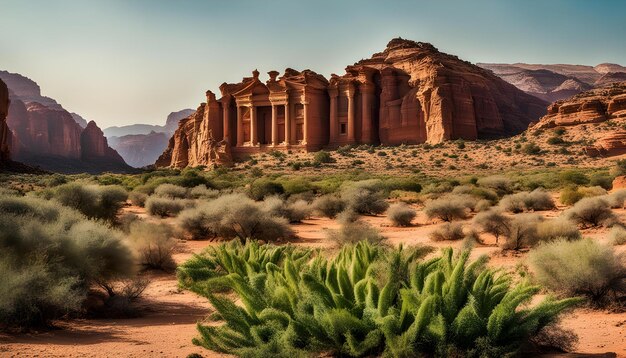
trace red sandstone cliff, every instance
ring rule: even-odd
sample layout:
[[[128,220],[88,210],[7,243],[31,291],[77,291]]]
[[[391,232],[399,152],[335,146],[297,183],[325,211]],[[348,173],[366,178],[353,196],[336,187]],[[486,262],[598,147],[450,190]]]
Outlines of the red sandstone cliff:
[[[9,94],[8,89],[5,83],[0,79],[0,163],[8,161],[10,158],[10,147],[11,133],[8,128],[6,121],[6,118],[8,114],[9,106]]]

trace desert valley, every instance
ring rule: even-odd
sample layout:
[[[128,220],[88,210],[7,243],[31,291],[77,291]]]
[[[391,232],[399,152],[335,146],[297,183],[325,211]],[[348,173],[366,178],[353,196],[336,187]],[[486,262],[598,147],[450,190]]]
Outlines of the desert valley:
[[[470,61],[437,48],[438,44],[396,37],[376,44],[377,52],[353,63],[341,64],[342,74],[318,72],[316,60],[294,69],[286,45],[270,67],[237,69],[234,73],[250,73],[238,81],[225,69],[211,68],[213,84],[194,77],[206,90],[189,99],[196,109],[163,100],[151,101],[164,115],[152,120],[108,122],[70,111],[80,96],[49,97],[49,89],[31,74],[0,67],[0,357],[437,357],[626,357],[626,70],[625,63],[569,64]]]

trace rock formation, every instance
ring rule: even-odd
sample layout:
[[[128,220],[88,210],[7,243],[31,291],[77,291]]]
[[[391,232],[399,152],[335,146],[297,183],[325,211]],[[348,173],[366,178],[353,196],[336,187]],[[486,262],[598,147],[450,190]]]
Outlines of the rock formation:
[[[9,95],[8,88],[4,82],[0,79],[0,163],[6,162],[10,160],[10,150],[11,132],[10,132],[6,122],[6,118],[8,114],[9,108]]]
[[[90,121],[87,126],[80,135],[81,160],[91,162],[96,161],[123,165],[125,163],[121,156],[113,149],[108,146],[108,143],[102,131],[96,124],[94,121]]]
[[[158,133],[154,131],[148,134],[128,135],[120,137],[109,137],[109,145],[119,153],[124,158],[125,162],[134,167],[139,168],[153,164],[168,146],[168,136],[164,133]]]
[[[430,44],[400,39],[392,39],[385,50],[346,68],[346,74],[339,76],[333,74],[329,80],[310,70],[298,71],[288,68],[281,77],[277,71],[268,72],[270,79],[261,83],[258,70],[239,83],[220,85],[221,98],[217,99],[211,91],[207,92],[207,102],[202,104],[194,114],[181,121],[168,146],[155,165],[179,167],[212,164],[210,157],[226,158],[226,152],[239,157],[266,150],[315,150],[349,144],[378,144],[391,145],[419,143],[436,143],[447,140],[461,138],[469,140],[513,135],[526,129],[529,124],[544,114],[547,103],[525,93],[486,70],[439,51]]]
[[[566,99],[574,95],[591,89],[595,87],[600,87],[611,83],[625,81],[626,67],[615,64],[604,63],[594,67],[581,65],[567,65],[561,64],[551,65],[518,63],[512,64],[497,64],[479,63],[478,65],[493,72],[500,77],[527,93],[550,102]]]

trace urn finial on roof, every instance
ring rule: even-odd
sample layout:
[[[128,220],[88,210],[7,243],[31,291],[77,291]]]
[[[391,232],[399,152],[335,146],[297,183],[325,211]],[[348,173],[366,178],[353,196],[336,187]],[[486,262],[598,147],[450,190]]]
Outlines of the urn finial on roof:
[[[254,80],[258,80],[259,74],[259,72],[256,68],[252,73]]]

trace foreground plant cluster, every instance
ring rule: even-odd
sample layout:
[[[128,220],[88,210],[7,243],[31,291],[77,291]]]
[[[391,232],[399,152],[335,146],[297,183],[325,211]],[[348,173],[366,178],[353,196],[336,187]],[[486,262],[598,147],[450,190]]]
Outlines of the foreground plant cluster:
[[[539,342],[547,327],[552,327],[557,321],[560,313],[581,301],[575,298],[559,300],[549,297],[531,307],[528,303],[541,289],[526,282],[513,283],[513,277],[500,271],[486,268],[486,257],[469,263],[469,250],[454,254],[451,249],[445,249],[439,257],[424,259],[429,250],[422,247],[392,249],[363,242],[343,247],[335,257],[327,258],[315,252],[287,247],[277,247],[248,242],[244,246],[236,242],[211,249],[180,267],[178,273],[181,285],[208,298],[217,311],[213,318],[224,322],[220,325],[197,325],[201,336],[193,342],[215,351],[245,356],[299,356],[323,353],[358,357],[382,354],[393,357],[408,357],[424,355],[448,356],[457,355],[498,357],[517,352],[533,342]],[[235,296],[220,293],[234,292]]]

